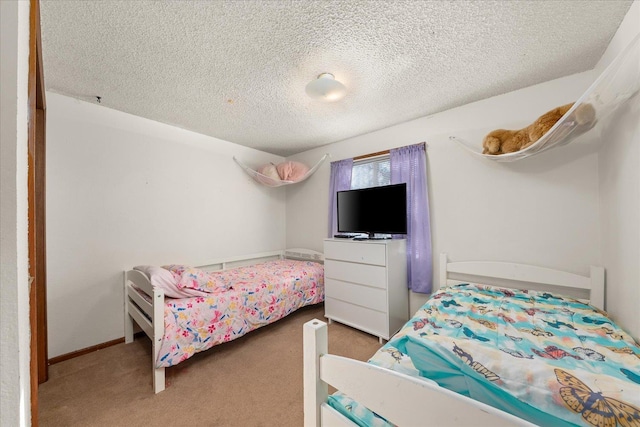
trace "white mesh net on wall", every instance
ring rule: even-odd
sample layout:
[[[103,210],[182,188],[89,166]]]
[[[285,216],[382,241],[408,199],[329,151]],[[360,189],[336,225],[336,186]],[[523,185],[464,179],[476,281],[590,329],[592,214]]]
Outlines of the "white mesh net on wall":
[[[450,138],[472,153],[487,159],[500,162],[509,162],[519,160],[545,151],[549,149],[567,144],[588,131],[607,118],[626,102],[639,94],[640,90],[640,33],[633,40],[612,62],[577,101],[569,111],[543,136],[533,144],[519,151],[499,155],[483,154],[482,141],[468,141],[458,137],[452,136]],[[591,109],[595,109],[595,120],[585,121],[581,119],[583,113]]]

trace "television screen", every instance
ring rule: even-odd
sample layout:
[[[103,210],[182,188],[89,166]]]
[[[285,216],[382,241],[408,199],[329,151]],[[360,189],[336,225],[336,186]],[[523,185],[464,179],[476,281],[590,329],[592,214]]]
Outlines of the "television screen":
[[[407,226],[406,183],[355,190],[337,191],[337,219],[338,231],[342,233],[367,233],[372,237],[374,233],[385,234],[407,234]]]

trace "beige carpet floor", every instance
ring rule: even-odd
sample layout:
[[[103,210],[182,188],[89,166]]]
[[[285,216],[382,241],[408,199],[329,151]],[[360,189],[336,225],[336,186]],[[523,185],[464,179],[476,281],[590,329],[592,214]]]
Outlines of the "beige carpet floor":
[[[41,385],[39,391],[39,421],[41,426],[263,426],[303,426],[302,325],[315,318],[325,321],[323,304],[301,309],[271,325],[266,326],[235,340],[197,354],[185,362],[166,370],[167,389],[157,395],[153,394],[151,371],[151,342],[146,336],[137,337],[134,343],[117,345],[50,366],[49,380]],[[329,352],[361,360],[368,360],[380,346],[376,337],[334,322],[329,327]]]

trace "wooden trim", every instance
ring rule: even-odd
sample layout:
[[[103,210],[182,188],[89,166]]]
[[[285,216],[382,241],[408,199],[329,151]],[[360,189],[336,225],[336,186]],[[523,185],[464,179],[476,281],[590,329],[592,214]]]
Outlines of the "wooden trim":
[[[383,150],[385,151],[381,151],[373,153],[363,155],[354,157],[353,160],[356,161],[374,157],[390,154],[390,150]]]
[[[36,315],[37,341],[38,383],[42,383],[48,381],[48,366],[47,362],[48,356],[47,301],[46,241],[46,120],[46,111],[37,107],[36,112],[35,171],[34,189],[35,211],[35,238],[36,242],[35,253],[35,279],[34,284],[36,296]]]
[[[45,234],[45,217],[44,208],[45,202],[44,183],[46,178],[44,161],[46,153],[45,144],[45,93],[40,22],[40,9],[39,0],[30,0],[28,79],[27,85],[28,93],[28,187],[28,223],[29,293],[30,363],[30,420],[32,426],[38,427],[38,384],[48,379],[47,354],[46,302],[46,264],[44,263],[46,255]]]
[[[40,21],[40,15],[39,0],[34,0],[37,4],[37,27],[36,29],[37,33],[36,37],[37,53],[36,62],[37,60],[36,69],[37,76],[36,81],[36,108],[40,110],[46,110],[46,97],[45,90],[46,90],[44,76],[42,49]]]
[[[117,339],[106,342],[75,351],[68,353],[49,359],[48,364],[51,365],[59,363],[67,360],[94,352],[100,350],[125,342],[125,338],[122,337]],[[144,332],[137,332],[134,336],[136,337],[144,334]]]

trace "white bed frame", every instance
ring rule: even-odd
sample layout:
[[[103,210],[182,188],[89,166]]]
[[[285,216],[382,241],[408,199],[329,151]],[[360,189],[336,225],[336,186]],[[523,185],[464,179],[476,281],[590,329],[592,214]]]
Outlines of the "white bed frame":
[[[134,324],[138,325],[143,332],[152,340],[152,352],[151,357],[153,373],[153,387],[155,394],[165,390],[165,368],[156,368],[156,362],[164,334],[164,316],[165,298],[164,291],[155,289],[146,275],[139,270],[124,270],[124,309],[125,343],[131,343],[134,339]],[[324,257],[322,253],[307,249],[299,248],[293,248],[282,251],[274,251],[242,256],[231,257],[212,261],[195,267],[208,271],[219,271],[242,266],[251,265],[267,261],[281,259],[296,259],[324,263]],[[152,299],[150,303],[131,286],[135,286],[143,291]]]
[[[304,358],[304,427],[321,426],[356,426],[354,423],[327,404],[329,384],[398,426],[472,426],[533,425],[527,421],[429,382],[367,363],[335,355],[328,354],[328,341],[327,324],[319,320],[306,322],[303,328]],[[481,261],[467,262],[448,262],[447,254],[440,254],[440,288],[470,282],[464,278],[476,278],[477,282],[522,289],[552,290],[559,294],[566,295],[577,292],[587,297],[592,305],[604,310],[604,268],[591,266],[589,277],[557,270],[513,263]]]

